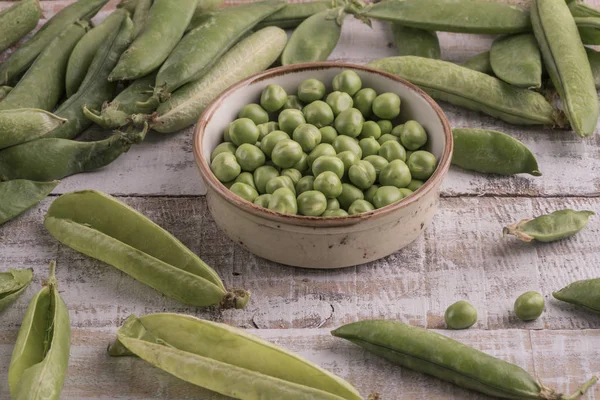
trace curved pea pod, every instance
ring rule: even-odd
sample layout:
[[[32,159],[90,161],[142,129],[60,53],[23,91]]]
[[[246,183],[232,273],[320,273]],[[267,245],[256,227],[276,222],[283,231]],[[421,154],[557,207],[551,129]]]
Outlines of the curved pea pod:
[[[331,0],[322,1],[318,0],[314,1],[299,3],[289,3],[282,9],[276,12],[257,24],[256,28],[261,28],[269,26],[275,26],[284,29],[291,29],[296,27],[306,19],[313,15],[331,8],[332,4]]]
[[[391,24],[391,29],[398,52],[400,56],[416,56],[428,58],[439,59],[441,58],[441,51],[438,37],[436,32],[416,28],[408,27],[398,24]]]
[[[58,400],[60,395],[66,375],[69,357],[71,333],[68,310],[57,289],[57,281],[55,277],[55,261],[50,263],[50,276],[46,284],[30,302],[21,326],[13,352],[8,372],[8,383],[12,399]]]
[[[5,182],[0,182],[0,225],[12,219],[36,205],[48,195],[52,192],[55,187],[59,184],[59,181],[43,182],[39,182],[27,180],[17,179]]]
[[[30,284],[33,278],[33,274],[32,270],[28,269],[21,270],[9,269],[9,272],[0,273],[0,312],[6,309]],[[2,191],[0,183],[0,192]],[[0,218],[2,217],[0,209]],[[0,197],[1,199],[1,192]]]
[[[529,373],[518,366],[493,357],[443,335],[418,327],[394,321],[378,320],[371,320],[347,324],[333,331],[332,335],[349,341],[375,354],[403,367],[433,376],[461,387],[477,391],[494,397],[508,399],[526,399],[565,400],[578,398],[599,379],[594,377],[583,385],[574,395],[568,397],[538,383]]]
[[[133,18],[132,18],[134,25],[134,38],[138,36],[145,27],[146,23],[153,0],[138,0],[135,9],[133,13]]]
[[[587,18],[592,17],[596,18],[600,17],[600,11],[583,3],[577,1],[573,1],[568,4],[571,13],[576,20],[579,18]],[[591,27],[578,26],[578,29],[582,42],[589,45],[600,45],[600,30],[593,26]]]
[[[359,17],[386,20],[406,26],[433,31],[441,31],[463,33],[506,34],[531,31],[531,24],[528,12],[518,7],[499,2],[486,2],[474,0],[406,0],[402,1],[388,0],[368,6],[359,11]]]
[[[22,45],[5,61],[0,66],[0,84],[12,83],[16,81],[21,74],[25,71],[44,49],[46,49],[52,40],[63,31],[66,27],[79,20],[84,20],[91,19],[109,0],[78,0],[63,9],[53,17],[30,39]]]
[[[171,98],[159,106],[156,115],[152,116],[151,127],[156,131],[166,133],[174,132],[192,125],[196,122],[203,111],[219,94],[233,84],[251,75],[262,71],[270,66],[279,56],[285,45],[287,38],[285,31],[275,27],[267,27],[242,40],[221,58],[200,80],[188,83],[174,93]]]
[[[1,101],[9,94],[12,89],[12,87],[8,86],[0,86],[0,101]]]
[[[472,57],[468,59],[460,65],[466,68],[474,70],[489,75],[493,75],[493,71],[490,60],[490,51],[479,53]]]
[[[53,130],[67,122],[68,121],[44,110],[30,109],[16,109],[10,110],[0,111],[0,149],[37,139],[44,136]]]
[[[249,298],[249,293],[242,290],[227,291],[216,272],[206,264],[172,235],[135,210],[106,194],[95,191],[81,191],[63,195],[53,202],[46,215],[44,222],[46,229],[60,242],[82,253],[111,265],[165,295],[183,303],[198,306],[220,305],[225,308],[245,308]]]
[[[23,0],[0,12],[0,52],[5,50],[35,28],[39,20],[42,16],[42,10],[40,6],[39,0]]]
[[[452,158],[452,164],[468,170],[484,173],[490,173],[504,175],[512,175],[522,173],[527,173],[534,176],[541,176],[535,156],[531,152],[523,143],[506,134],[491,130],[462,128],[464,129],[452,129],[454,140],[454,150]]]
[[[553,292],[552,294],[556,299],[579,306],[596,313],[600,313],[600,278],[594,279],[582,280],[571,283],[557,292]]]
[[[518,87],[540,89],[542,82],[542,63],[540,51],[536,40],[533,34],[527,33],[498,38],[493,43],[490,52],[490,63],[495,76],[508,83]]]
[[[131,45],[122,55],[115,67],[108,77],[109,81],[134,80],[142,77],[154,71],[164,62],[180,40],[190,22],[198,0],[155,0],[149,11],[144,28]]]
[[[586,51],[592,72],[594,79],[594,81],[596,88],[600,88],[600,52],[586,47]]]
[[[556,123],[555,114],[557,114],[550,103],[540,94],[529,90],[516,88],[494,77],[449,62],[411,56],[385,58],[369,63],[369,66],[397,75],[417,85],[435,99],[446,101],[475,111],[479,111],[513,124],[532,125],[552,125]]]
[[[525,242],[530,242],[534,240],[541,242],[551,242],[563,239],[574,235],[584,228],[587,224],[590,216],[595,215],[593,211],[577,211],[569,209],[564,209],[532,219],[525,219],[515,224],[507,226],[503,230],[503,235],[513,235]]]
[[[160,313],[139,317],[131,315],[117,333],[117,340],[109,349],[110,355],[126,355],[133,354],[181,379],[224,395],[243,400],[260,399],[331,400],[360,400],[360,394],[348,382],[283,348],[234,327],[179,314]]]

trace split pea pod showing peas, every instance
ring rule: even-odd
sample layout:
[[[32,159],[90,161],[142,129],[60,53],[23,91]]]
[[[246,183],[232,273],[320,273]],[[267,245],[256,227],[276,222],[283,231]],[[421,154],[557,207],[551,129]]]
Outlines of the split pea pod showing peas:
[[[552,212],[554,213],[543,215],[533,219],[526,219],[512,225],[507,226],[503,230],[503,235],[513,235],[525,242],[530,242],[534,240],[541,242],[551,242],[563,239],[574,235],[584,228],[587,224],[590,216],[595,215],[593,211],[577,211],[568,209]]]
[[[470,69],[490,75],[493,75],[493,71],[490,60],[490,51],[479,53],[472,57],[466,60],[461,66]]]
[[[594,279],[582,280],[571,283],[557,292],[553,292],[552,294],[556,299],[582,307],[588,310],[596,313],[600,313],[600,278]]]
[[[346,381],[287,350],[237,328],[184,315],[161,313],[139,317],[131,315],[117,333],[117,341],[108,349],[112,356],[135,355],[157,367],[181,379],[224,395],[243,400],[271,399],[318,400],[361,400],[360,393]]]
[[[64,28],[79,20],[84,20],[92,18],[109,0],[80,0],[66,7],[49,20],[31,39],[27,41],[21,46],[4,62],[0,66],[0,84],[3,84],[15,82],[18,78],[31,64],[37,57]]]
[[[573,396],[566,396],[540,384],[529,373],[518,366],[493,357],[443,335],[421,328],[393,321],[373,320],[357,322],[345,325],[333,331],[331,335],[348,340],[373,353],[401,366],[439,378],[465,388],[499,398],[512,399],[531,399],[562,400],[575,399],[583,395],[587,389],[597,381],[597,376],[586,382]]]
[[[11,397],[15,399],[33,399],[58,400],[65,380],[69,358],[71,333],[68,310],[58,292],[55,274],[55,261],[50,263],[50,275],[47,283],[30,302],[21,326],[13,352],[8,372],[8,381]]]
[[[9,269],[9,272],[0,273],[0,312],[6,309],[30,284],[33,278],[33,272],[29,269],[19,270]],[[0,186],[0,191],[2,190]]]
[[[414,28],[392,23],[391,28],[395,43],[400,56],[416,56],[428,58],[439,59],[441,58],[441,51],[438,37],[436,32],[422,29]]]
[[[540,89],[542,82],[542,61],[539,47],[533,34],[527,33],[498,38],[493,43],[490,52],[490,61],[493,72],[500,79],[508,83],[518,87]]]
[[[323,1],[315,1],[300,3],[289,3],[282,9],[276,12],[257,24],[256,28],[262,28],[268,26],[276,26],[283,29],[291,29],[296,27],[306,19],[317,13],[324,11],[331,7],[333,1],[329,0]]]
[[[10,46],[15,43],[36,27],[39,20],[42,16],[42,10],[38,0],[23,0],[0,12],[0,52],[4,51]]]
[[[11,110],[0,111],[0,150],[15,145],[40,138],[67,122],[66,120],[48,112],[43,110],[29,109],[17,109]]]
[[[0,206],[0,225],[14,218],[37,204],[47,196],[58,185],[59,181],[43,182],[39,182],[27,180],[18,179],[5,182],[0,182],[0,199],[2,199]]]
[[[46,229],[60,242],[82,253],[111,265],[167,296],[186,304],[197,306],[220,305],[225,308],[245,308],[249,298],[249,293],[242,290],[227,291],[216,272],[206,264],[172,235],[138,212],[110,196],[96,191],[81,191],[63,195],[53,202],[46,215],[44,222]],[[122,229],[123,225],[132,229]]]
[[[475,111],[479,111],[513,124],[532,125],[555,125],[555,111],[552,106],[541,94],[525,89],[516,88],[496,78],[449,62],[411,56],[385,58],[369,63],[369,66],[394,74],[403,78],[418,86],[435,99],[446,101]]]

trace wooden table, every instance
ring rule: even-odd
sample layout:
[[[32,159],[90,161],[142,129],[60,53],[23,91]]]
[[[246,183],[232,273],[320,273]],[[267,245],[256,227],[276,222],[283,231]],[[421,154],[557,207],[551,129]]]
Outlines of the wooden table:
[[[504,224],[567,207],[600,211],[600,135],[584,140],[567,131],[513,126],[474,112],[442,103],[453,127],[482,127],[504,131],[523,141],[537,156],[544,176],[490,177],[452,169],[445,182],[439,212],[422,237],[406,249],[376,262],[340,270],[320,271],[285,267],[256,257],[229,241],[210,217],[191,151],[192,128],[173,135],[150,134],[146,141],[103,170],[66,179],[39,207],[0,227],[0,268],[34,268],[34,282],[12,307],[0,315],[0,399],[8,399],[7,374],[11,353],[27,304],[40,287],[49,260],[56,259],[61,293],[69,309],[73,332],[70,367],[61,399],[220,399],[224,398],[178,380],[136,358],[109,358],[105,350],[127,315],[166,312],[185,313],[243,328],[294,351],[352,382],[364,395],[377,390],[387,399],[482,399],[487,398],[430,377],[392,365],[328,334],[332,329],[348,322],[372,318],[390,318],[434,329],[495,356],[516,363],[560,391],[571,392],[591,375],[600,373],[600,317],[554,300],[550,293],[575,280],[600,277],[600,217],[593,217],[588,227],[577,236],[554,244],[525,244],[501,235]],[[58,243],[45,230],[41,221],[52,200],[59,194],[81,189],[97,189],[113,194],[165,227],[218,271],[228,287],[244,287],[255,294],[246,310],[238,311],[187,307],[163,296],[112,267],[82,255]],[[360,63],[396,54],[387,24],[374,22],[373,30],[349,17],[339,44],[330,59]],[[489,47],[493,37],[440,34],[444,59],[458,62]],[[466,331],[446,331],[442,315],[448,305],[460,299],[469,300],[480,312],[476,326]],[[516,297],[527,290],[540,291],[546,298],[546,311],[536,322],[520,322],[511,310]],[[71,1],[42,1],[47,18]],[[600,385],[589,392],[588,399],[600,399]],[[0,9],[11,3],[0,1]]]

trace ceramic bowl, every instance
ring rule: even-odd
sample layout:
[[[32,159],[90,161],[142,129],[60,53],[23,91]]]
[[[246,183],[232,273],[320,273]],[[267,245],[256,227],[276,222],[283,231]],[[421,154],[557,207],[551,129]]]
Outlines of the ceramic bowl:
[[[309,268],[340,268],[369,262],[391,254],[413,242],[429,224],[438,206],[440,186],[450,166],[453,144],[450,126],[441,108],[423,91],[406,81],[393,75],[360,65],[325,62],[293,65],[272,69],[239,82],[222,93],[203,113],[195,129],[194,138],[194,151],[196,162],[207,189],[207,200],[210,212],[217,224],[231,240],[260,257],[287,265]],[[325,83],[331,92],[331,83],[335,75],[347,69],[355,70],[361,78],[364,86],[375,89],[378,93],[393,92],[399,95],[402,101],[401,114],[398,121],[417,120],[424,126],[429,136],[428,150],[434,154],[439,161],[437,170],[427,182],[413,194],[400,202],[368,213],[344,217],[312,217],[280,214],[250,203],[235,195],[216,179],[209,166],[211,151],[221,142],[224,129],[232,121],[237,118],[237,114],[244,105],[258,102],[262,89],[269,84],[279,84],[289,93],[295,93],[299,83],[308,78],[315,78]]]

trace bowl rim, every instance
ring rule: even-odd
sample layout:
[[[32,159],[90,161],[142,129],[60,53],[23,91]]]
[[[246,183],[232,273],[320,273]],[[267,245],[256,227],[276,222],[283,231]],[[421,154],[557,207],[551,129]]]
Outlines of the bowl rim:
[[[379,218],[388,215],[417,202],[441,183],[442,179],[450,167],[453,149],[453,136],[449,121],[440,106],[424,91],[408,81],[395,75],[363,65],[343,62],[312,62],[289,65],[270,69],[250,76],[229,87],[210,103],[201,115],[199,120],[194,129],[193,138],[193,150],[196,163],[207,188],[215,191],[220,197],[236,207],[256,216],[281,223],[317,228],[347,226],[369,219]],[[431,106],[441,122],[446,142],[435,172],[414,194],[396,203],[365,213],[340,217],[305,216],[279,213],[262,207],[236,196],[214,176],[202,150],[205,129],[216,111],[220,107],[224,100],[238,90],[258,82],[284,75],[311,70],[322,70],[331,68],[352,69],[383,76],[396,81],[423,98]]]

